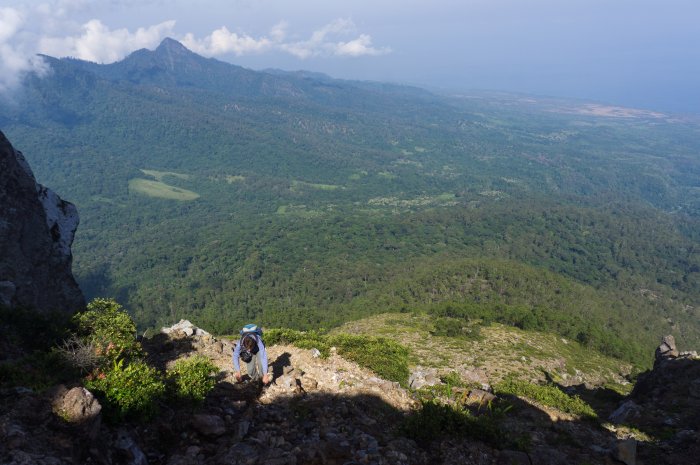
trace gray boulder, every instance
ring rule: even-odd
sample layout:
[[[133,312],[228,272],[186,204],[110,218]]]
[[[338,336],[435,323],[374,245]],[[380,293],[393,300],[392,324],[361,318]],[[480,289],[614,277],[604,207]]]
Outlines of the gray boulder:
[[[678,357],[680,352],[677,349],[675,339],[672,335],[668,335],[663,338],[661,343],[656,350],[655,357],[657,361],[659,360]]]
[[[69,390],[65,390],[65,388],[59,388],[59,393],[55,396],[53,404],[53,411],[60,417],[69,423],[78,424],[90,424],[90,429],[96,432],[99,428],[101,408],[102,409],[101,405],[91,392],[82,387],[75,387]]]
[[[425,369],[421,367],[416,367],[415,371],[412,371],[409,377],[408,383],[411,388],[416,390],[426,386],[433,386],[441,383],[441,382],[437,374],[437,370],[434,368],[429,368]]]

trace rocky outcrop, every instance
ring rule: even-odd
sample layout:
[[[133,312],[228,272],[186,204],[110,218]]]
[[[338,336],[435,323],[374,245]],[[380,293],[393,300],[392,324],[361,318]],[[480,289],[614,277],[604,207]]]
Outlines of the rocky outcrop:
[[[372,463],[384,465],[427,465],[427,454],[413,441],[400,436],[398,426],[403,416],[416,404],[408,392],[396,383],[380,379],[368,370],[342,358],[333,351],[328,359],[315,356],[316,351],[287,346],[268,346],[268,353],[275,375],[274,382],[264,390],[257,382],[236,383],[230,361],[234,343],[224,339],[218,339],[185,321],[181,322],[142,342],[150,363],[163,368],[171,367],[178,359],[198,354],[207,357],[219,368],[216,387],[202,404],[193,409],[189,406],[162,405],[158,416],[149,422],[115,425],[107,421],[100,422],[101,409],[90,393],[81,387],[69,389],[61,386],[41,394],[25,389],[0,390],[0,463],[10,465],[61,465],[89,463],[143,465],[154,463],[169,465],[230,464],[270,465]]]
[[[218,367],[217,384],[201,405],[161,405],[160,413],[150,421],[116,424],[101,420],[101,406],[83,387],[58,387],[39,394],[24,388],[0,389],[0,463],[11,465],[66,465],[90,463],[109,465],[197,465],[201,464],[222,465],[240,464],[317,465],[369,464],[385,465],[468,464],[489,465],[648,464],[672,465],[694,463],[700,453],[697,418],[698,361],[694,354],[680,352],[677,357],[667,357],[652,371],[640,377],[638,387],[613,421],[622,425],[602,425],[560,414],[554,419],[549,409],[530,401],[513,398],[503,405],[492,393],[478,389],[452,391],[469,409],[471,415],[496,415],[502,444],[484,443],[468,434],[437,437],[426,444],[407,438],[400,425],[419,405],[412,392],[347,360],[331,348],[329,357],[318,357],[318,351],[283,345],[267,347],[275,378],[268,388],[253,382],[236,383],[231,364],[233,341],[217,338],[184,320],[152,337],[141,339],[149,363],[163,370],[172,367],[180,358],[203,355]],[[639,439],[629,436],[631,424],[650,436]]]
[[[655,362],[658,363],[664,360],[673,358],[678,357],[679,353],[676,347],[675,339],[672,335],[668,335],[663,338],[661,343],[656,350],[655,355]]]
[[[679,352],[673,336],[665,336],[656,351],[656,357],[653,369],[639,375],[632,393],[610,416],[610,420],[617,424],[630,425],[654,437],[662,437],[655,448],[651,448],[644,444],[639,447],[639,453],[646,463],[669,464],[694,463],[700,454],[700,359],[695,352]],[[626,456],[630,456],[631,445],[624,450]]]
[[[438,376],[437,369],[433,368],[429,368],[425,369],[423,367],[417,366],[410,374],[408,382],[409,386],[413,389],[419,389],[426,386],[433,386],[440,383],[440,380]]]
[[[31,170],[21,152],[15,150],[5,136],[0,131],[0,305],[12,308],[30,308],[45,312],[54,310],[73,312],[85,306],[85,300],[71,272],[72,259],[71,246],[78,223],[78,214],[74,205],[61,199],[51,190],[37,183]]]

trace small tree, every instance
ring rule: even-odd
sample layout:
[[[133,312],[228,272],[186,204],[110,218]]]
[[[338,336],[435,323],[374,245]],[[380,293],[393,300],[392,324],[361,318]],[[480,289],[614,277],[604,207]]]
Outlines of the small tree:
[[[77,326],[79,336],[95,347],[97,355],[104,357],[108,360],[113,361],[121,357],[137,355],[141,352],[140,346],[136,340],[136,328],[132,319],[120,305],[113,299],[96,298],[87,305],[87,311],[74,315],[74,321]]]

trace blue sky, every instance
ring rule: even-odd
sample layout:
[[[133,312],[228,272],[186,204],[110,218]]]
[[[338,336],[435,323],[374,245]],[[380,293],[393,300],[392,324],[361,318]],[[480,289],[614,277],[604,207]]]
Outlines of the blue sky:
[[[42,71],[43,65],[35,53],[76,57],[101,62],[112,62],[139,48],[153,48],[166,36],[176,38],[198,53],[256,69],[273,68],[320,71],[335,77],[399,82],[449,90],[490,89],[579,98],[661,111],[700,113],[700,3],[696,0],[407,0],[400,1],[240,0],[167,1],[163,0],[57,0],[0,2],[0,89],[8,90],[19,84],[23,75],[33,70]]]

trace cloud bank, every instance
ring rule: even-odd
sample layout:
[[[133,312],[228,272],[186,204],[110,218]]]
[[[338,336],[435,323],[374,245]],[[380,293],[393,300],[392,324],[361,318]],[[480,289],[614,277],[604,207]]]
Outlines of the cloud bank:
[[[256,37],[240,32],[234,32],[223,26],[200,38],[191,32],[180,34],[176,31],[176,20],[169,20],[133,30],[124,28],[112,29],[96,18],[83,23],[78,23],[71,19],[77,9],[86,8],[87,3],[82,0],[58,0],[42,3],[13,7],[0,7],[0,92],[4,92],[18,85],[26,74],[33,72],[41,74],[47,72],[47,66],[37,54],[59,57],[71,57],[99,63],[110,63],[122,59],[133,51],[144,48],[153,49],[166,37],[178,39],[188,48],[199,54],[211,57],[230,55],[236,56],[271,53],[285,53],[302,60],[314,57],[350,57],[375,56],[390,53],[390,48],[373,46],[371,35],[358,32],[354,23],[348,19],[337,19],[315,30],[306,38],[291,32],[289,24],[283,20],[271,28],[268,34]]]
[[[134,32],[124,29],[111,30],[99,20],[93,19],[83,25],[81,34],[77,36],[57,37],[41,37],[39,44],[39,51],[46,55],[62,57],[67,56],[100,63],[108,63],[120,60],[133,51],[143,48],[152,48],[158,45],[164,37],[172,35],[175,24],[174,20],[167,21],[145,28],[139,28]]]
[[[43,61],[29,48],[19,40],[15,43],[17,37],[25,22],[25,17],[19,10],[12,8],[0,8],[0,93],[3,93],[17,86],[21,80],[28,72],[45,73],[47,68]]]
[[[375,56],[390,53],[389,47],[375,48],[372,44],[371,36],[362,33],[354,39],[345,42],[339,39],[355,33],[355,26],[353,22],[347,19],[338,19],[313,32],[309,40],[284,43],[279,44],[280,49],[299,58],[304,59],[314,56],[350,56],[354,57],[366,55]]]
[[[197,53],[208,56],[218,56],[232,53],[238,56],[248,54],[257,54],[273,51],[282,51],[301,59],[313,57],[346,56],[355,57],[366,55],[372,56],[385,54],[391,51],[388,47],[377,48],[373,46],[371,36],[367,34],[361,34],[355,38],[344,42],[343,38],[356,34],[356,28],[353,22],[347,19],[337,19],[312,33],[308,39],[302,40],[288,39],[288,23],[281,22],[272,27],[268,36],[255,38],[245,34],[240,35],[230,31],[225,27],[216,30],[202,39],[195,38],[193,34],[187,34],[181,39],[184,45]]]

